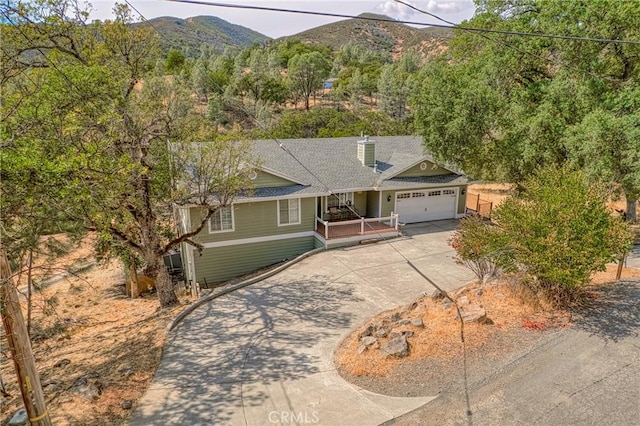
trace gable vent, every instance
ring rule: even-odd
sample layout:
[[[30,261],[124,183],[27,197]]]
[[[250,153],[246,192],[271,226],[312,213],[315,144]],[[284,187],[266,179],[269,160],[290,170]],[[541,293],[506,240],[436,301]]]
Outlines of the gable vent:
[[[370,140],[368,136],[365,136],[364,140],[358,141],[357,144],[357,154],[358,158],[363,165],[367,166],[372,167],[376,164],[375,155],[375,141]]]

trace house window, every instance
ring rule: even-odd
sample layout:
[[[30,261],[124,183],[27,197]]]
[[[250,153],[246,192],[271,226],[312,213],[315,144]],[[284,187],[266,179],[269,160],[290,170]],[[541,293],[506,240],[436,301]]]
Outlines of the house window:
[[[346,193],[336,193],[331,195],[327,197],[327,210],[332,207],[337,207],[339,208],[343,206],[351,206],[353,203],[353,192]]]
[[[224,232],[229,232],[234,230],[233,215],[233,210],[231,205],[222,207],[210,217],[209,222],[209,233]]]
[[[399,199],[407,199],[411,197],[411,194],[409,193],[405,193],[401,194],[398,194],[397,197]]]
[[[455,194],[455,190],[446,189],[448,190],[443,190],[443,195],[453,195]]]
[[[423,192],[414,192],[413,194],[412,192],[412,197],[414,198],[425,197],[426,194]]]
[[[439,190],[435,191],[430,191],[428,192],[428,196],[439,196],[441,195],[441,191]]]
[[[286,200],[278,200],[278,224],[281,225],[300,224],[300,199],[288,199]]]

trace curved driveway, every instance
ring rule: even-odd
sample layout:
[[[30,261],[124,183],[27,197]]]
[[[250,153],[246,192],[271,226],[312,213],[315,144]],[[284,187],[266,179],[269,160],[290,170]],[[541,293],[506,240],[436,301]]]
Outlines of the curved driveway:
[[[337,373],[333,364],[333,353],[340,341],[352,330],[379,312],[411,301],[423,292],[431,293],[434,288],[410,268],[398,251],[413,262],[429,277],[448,291],[457,288],[474,278],[469,271],[453,262],[453,251],[446,242],[457,221],[440,221],[427,224],[406,226],[405,237],[387,242],[329,251],[312,256],[266,280],[218,298],[198,308],[172,332],[166,344],[161,364],[149,389],[137,406],[131,423],[138,425],[267,425],[272,424],[377,425],[419,407],[434,398],[396,398],[373,394],[345,382]]]

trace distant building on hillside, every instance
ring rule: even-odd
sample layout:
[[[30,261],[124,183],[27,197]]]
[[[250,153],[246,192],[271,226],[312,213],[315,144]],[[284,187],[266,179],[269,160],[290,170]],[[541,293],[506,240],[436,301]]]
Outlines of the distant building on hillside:
[[[337,82],[337,78],[329,78],[323,82],[323,89],[325,90],[329,90],[333,89],[333,87],[336,80]]]

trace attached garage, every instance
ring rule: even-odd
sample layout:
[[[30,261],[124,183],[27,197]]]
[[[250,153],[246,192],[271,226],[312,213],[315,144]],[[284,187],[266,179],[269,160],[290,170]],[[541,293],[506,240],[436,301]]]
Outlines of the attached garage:
[[[406,223],[411,223],[454,218],[456,217],[456,213],[458,194],[458,188],[434,188],[427,190],[418,190],[396,193],[396,211],[399,216],[400,221]]]

